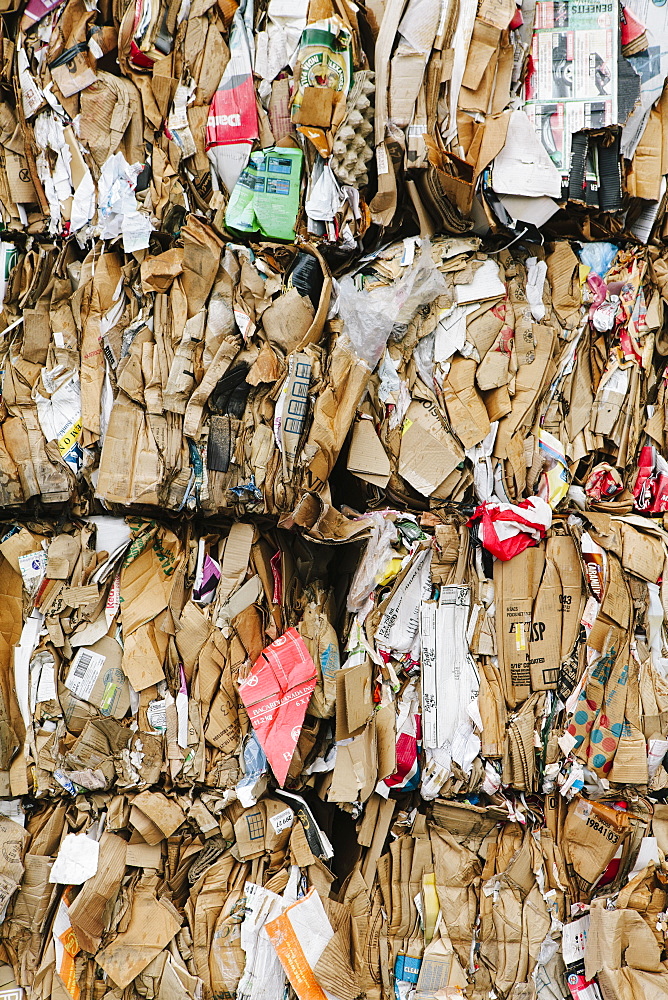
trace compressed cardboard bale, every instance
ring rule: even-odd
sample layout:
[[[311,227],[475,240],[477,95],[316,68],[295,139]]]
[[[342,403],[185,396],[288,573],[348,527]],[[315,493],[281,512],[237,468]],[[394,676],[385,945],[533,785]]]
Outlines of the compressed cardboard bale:
[[[667,557],[665,173],[668,169],[663,8],[628,0],[623,10],[482,0],[479,4],[285,2],[87,6],[78,0],[6,2],[0,14],[0,297],[1,303],[0,530],[0,994],[97,1000],[101,989],[164,1000],[274,1000],[290,989],[302,1000],[458,995],[521,997],[664,995],[668,933],[663,801],[668,784]]]

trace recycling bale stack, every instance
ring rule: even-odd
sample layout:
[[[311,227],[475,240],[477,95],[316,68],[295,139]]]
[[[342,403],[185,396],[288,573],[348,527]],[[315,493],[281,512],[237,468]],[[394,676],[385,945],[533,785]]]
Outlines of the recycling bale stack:
[[[558,1000],[668,1000],[668,357],[666,228],[668,9],[660,5],[500,0],[293,0],[99,3],[2,0],[0,21],[0,1000]]]

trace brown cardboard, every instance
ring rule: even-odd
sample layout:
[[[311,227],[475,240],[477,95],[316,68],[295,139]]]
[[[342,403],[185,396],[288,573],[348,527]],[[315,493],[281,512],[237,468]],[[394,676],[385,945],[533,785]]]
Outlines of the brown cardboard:
[[[569,244],[564,239],[555,243],[552,251],[547,257],[547,264],[553,303],[556,312],[562,322],[570,328],[577,322],[580,298],[578,291],[577,279],[578,258]]]
[[[403,424],[398,469],[399,473],[420,493],[426,496],[432,494],[447,477],[457,467],[463,456],[454,439],[444,428],[436,415],[427,405],[413,401],[409,407]]]
[[[391,706],[387,705],[376,710],[374,717],[377,743],[378,779],[382,780],[395,773],[397,761],[396,748],[396,718]]]
[[[94,953],[99,946],[106,926],[105,911],[110,900],[115,898],[120,888],[126,862],[126,853],[125,842],[118,836],[112,833],[104,832],[100,841],[100,853],[97,873],[86,882],[69,909],[69,917],[81,946]]]
[[[234,825],[236,848],[240,859],[247,860],[261,856],[265,850],[270,852],[284,848],[291,836],[291,831],[293,827],[294,815],[290,807],[280,800],[265,798],[260,803],[245,810],[236,821]]]
[[[151,622],[150,623],[139,627],[127,637],[124,644],[122,668],[134,690],[142,691],[164,680],[164,672],[162,666],[167,645],[168,637],[159,633]]]
[[[624,579],[621,567],[618,561],[611,559],[609,563],[609,578],[601,608],[602,614],[625,629],[628,625],[630,612],[630,597],[627,585]]]
[[[629,827],[629,816],[624,812],[620,812],[603,803],[589,802],[581,797],[577,797],[570,803],[564,828],[564,849],[565,861],[582,884],[592,886],[601,876],[623,842]]]
[[[145,791],[135,797],[132,808],[136,811],[135,815],[140,812],[156,827],[160,830],[164,837],[170,836],[181,824],[185,817],[181,808],[172,800],[160,793]]]
[[[220,602],[224,603],[243,581],[246,574],[254,533],[254,525],[236,522],[232,526],[225,543],[221,568],[221,578],[217,596]]]
[[[459,439],[465,448],[471,448],[482,441],[490,431],[489,419],[483,402],[474,385],[476,368],[475,362],[462,358],[453,360],[448,377],[444,385],[444,396],[449,417]]]
[[[39,549],[39,540],[32,534],[23,527],[18,532],[8,533],[0,542],[0,550],[5,558],[13,568],[16,573],[20,573],[19,556],[26,555]]]
[[[337,755],[332,781],[327,794],[328,800],[334,802],[367,801],[375,786],[378,772],[375,725],[372,720],[361,732],[338,746]]]
[[[188,602],[185,607],[178,622],[178,629],[175,639],[177,647],[182,658],[187,675],[190,676],[202,648],[206,642],[211,632],[211,625],[207,618],[196,607],[192,602]]]
[[[659,539],[635,530],[630,525],[622,524],[622,564],[625,570],[652,583],[656,583],[662,574],[665,557],[665,544]]]
[[[359,665],[339,670],[336,677],[337,685],[337,735],[341,733],[340,739],[346,739],[367,723],[373,711],[373,704],[371,692],[371,665],[365,660]]]
[[[494,568],[495,585],[498,589],[496,600],[496,630],[499,660],[504,686],[504,694],[510,707],[527,697],[530,689],[532,632],[533,596],[538,590],[537,584],[544,564],[544,550],[540,546],[526,549],[508,562],[497,561]],[[542,630],[537,629],[537,649]]]
[[[382,488],[386,486],[389,481],[391,472],[391,465],[388,457],[370,419],[361,419],[355,423],[350,446],[347,465],[348,470],[360,478]]]
[[[97,961],[113,982],[122,988],[128,985],[175,936],[181,925],[179,914],[166,898],[157,899],[149,886],[138,885],[132,900],[129,921],[125,929],[108,945],[97,954]]]
[[[599,905],[592,908],[585,952],[585,974],[590,981],[602,968],[617,969],[622,966],[622,958],[628,966],[648,972],[659,972],[663,970],[660,960],[661,951],[654,935],[640,914],[627,909],[623,910],[607,910]]]
[[[2,912],[6,912],[7,905],[18,887],[24,872],[23,860],[29,841],[29,837],[19,824],[5,816],[0,816],[0,849],[4,858],[2,882],[0,888],[0,908]]]
[[[302,296],[296,288],[291,288],[271,305],[263,314],[263,326],[271,343],[279,348],[287,355],[299,348],[314,319],[314,310],[309,300]],[[319,88],[321,94],[325,88]],[[307,88],[307,90],[313,90],[318,88]]]
[[[531,641],[531,686],[534,691],[554,689],[557,685],[558,672],[562,662],[571,653],[579,631],[581,617],[584,606],[582,591],[582,576],[577,551],[570,536],[551,534],[547,542],[545,567],[533,610]]]
[[[550,535],[547,544],[547,554],[552,560],[557,568],[560,577],[561,633],[561,659],[564,660],[572,651],[578,634],[585,601],[581,566],[574,540],[568,536]]]
[[[531,680],[531,687],[533,691],[556,689],[561,659],[562,615],[563,595],[561,591],[559,573],[555,564],[548,558],[545,563],[541,582],[532,612],[530,652]]]

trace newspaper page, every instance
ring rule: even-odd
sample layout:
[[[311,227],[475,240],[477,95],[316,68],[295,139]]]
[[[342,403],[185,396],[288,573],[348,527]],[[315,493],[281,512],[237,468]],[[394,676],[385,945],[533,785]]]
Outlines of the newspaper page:
[[[531,51],[531,60],[525,88],[525,109],[552,160],[566,182],[569,173],[572,135],[582,129],[603,127],[617,122],[617,71],[619,36],[618,6],[616,0],[569,0],[538,0]]]
[[[637,51],[625,57],[640,78],[640,102],[624,125],[622,136],[622,154],[628,158],[632,158],[645,126],[650,109],[661,95],[668,72],[668,4],[659,0],[625,0],[623,7],[623,18],[622,41],[636,43]]]

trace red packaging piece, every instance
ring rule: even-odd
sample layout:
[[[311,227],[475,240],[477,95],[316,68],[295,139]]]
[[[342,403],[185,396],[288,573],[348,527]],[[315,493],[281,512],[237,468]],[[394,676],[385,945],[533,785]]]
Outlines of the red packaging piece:
[[[317,670],[305,644],[294,626],[265,648],[247,676],[239,685],[239,694],[278,783],[283,787],[301,730],[308,705],[316,683]]]

